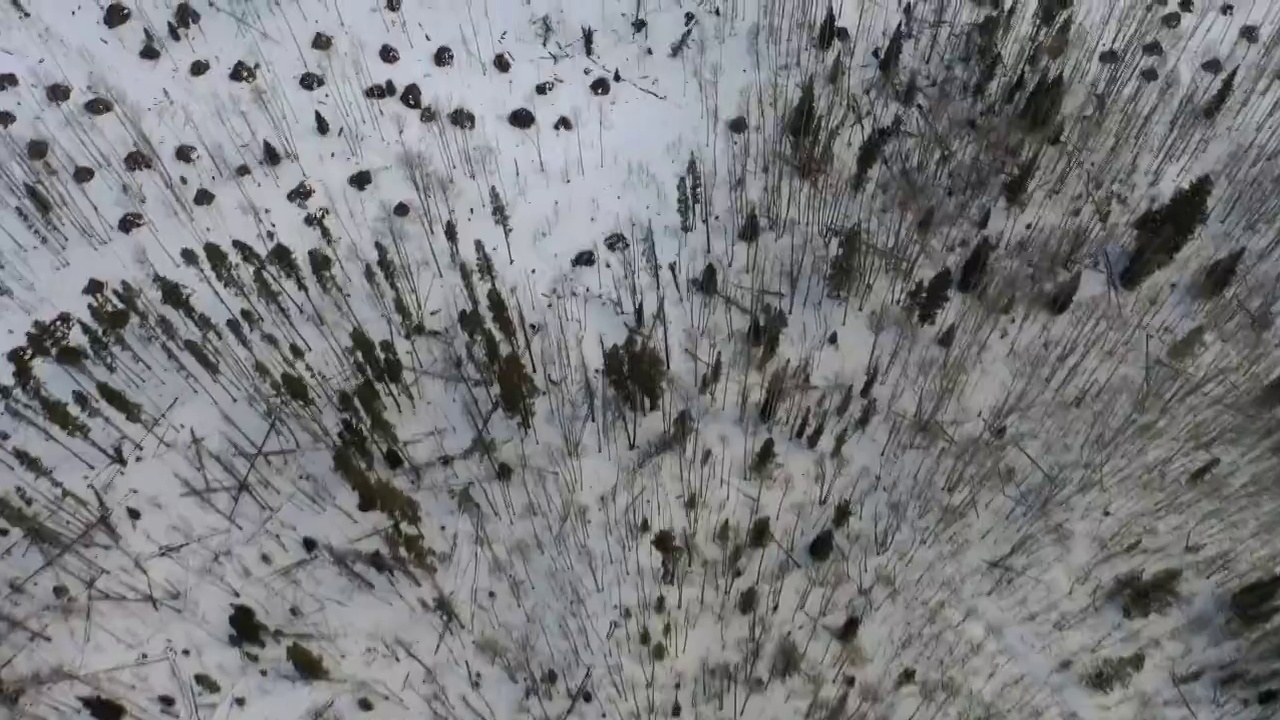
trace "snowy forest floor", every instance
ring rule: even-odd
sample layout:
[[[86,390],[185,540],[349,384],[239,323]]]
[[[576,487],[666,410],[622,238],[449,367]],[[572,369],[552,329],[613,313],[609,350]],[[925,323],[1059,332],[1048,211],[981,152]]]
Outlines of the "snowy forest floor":
[[[1276,476],[1276,185],[1277,9],[1270,6],[932,0],[911,4],[778,0],[476,0],[234,0],[13,3],[0,8],[0,241],[0,326],[10,369],[0,422],[0,716],[53,719],[590,718],[1022,719],[1265,718],[1280,701],[1280,488]],[[1168,230],[1188,216],[1195,239],[1144,246],[1143,222]]]

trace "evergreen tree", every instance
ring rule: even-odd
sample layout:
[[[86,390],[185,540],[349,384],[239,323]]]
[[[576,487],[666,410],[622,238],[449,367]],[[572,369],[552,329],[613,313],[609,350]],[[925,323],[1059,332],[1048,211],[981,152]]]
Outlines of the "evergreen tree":
[[[666,373],[665,362],[661,353],[633,332],[627,338],[622,345],[614,344],[605,352],[604,371],[606,380],[615,393],[627,407],[640,412],[656,411],[663,395]]]
[[[1069,277],[1054,287],[1047,298],[1047,308],[1052,315],[1061,315],[1067,312],[1073,303],[1079,288],[1081,279],[1081,273],[1078,269]]]
[[[986,274],[988,264],[995,246],[984,236],[973,248],[963,264],[956,286],[957,291],[962,294],[967,294],[975,291],[981,286]]]
[[[1176,256],[1190,241],[1198,229],[1208,219],[1208,200],[1214,188],[1213,179],[1208,175],[1200,175],[1188,185],[1177,190],[1165,205],[1145,211],[1135,222],[1133,227],[1137,234],[1134,250],[1127,265],[1120,273],[1119,281],[1122,288],[1131,291],[1136,290],[1151,275],[1172,263]]]
[[[1199,289],[1199,294],[1202,299],[1213,299],[1219,297],[1230,285],[1237,274],[1239,265],[1245,252],[1245,248],[1239,248],[1209,263],[1202,273]]]
[[[677,212],[681,222],[681,231],[686,234],[692,232],[694,228],[693,221],[693,212],[692,205],[689,194],[689,190],[687,176],[682,175],[677,182]]]
[[[837,20],[834,11],[833,5],[829,2],[826,12],[818,30],[816,41],[819,48],[823,51],[829,50],[834,44],[837,34]]]
[[[853,291],[860,273],[862,260],[861,253],[862,239],[860,229],[854,226],[842,233],[839,239],[836,252],[829,264],[826,281],[829,298],[847,299]]]
[[[1213,95],[1204,107],[1203,114],[1206,119],[1213,120],[1219,115],[1232,94],[1236,83],[1239,66],[1237,65],[1223,78]]]
[[[927,326],[935,323],[938,315],[949,299],[949,295],[952,282],[952,274],[949,268],[943,268],[930,279],[927,284],[919,282],[909,295],[908,304],[916,310],[918,323],[922,326]]]
[[[1018,116],[1028,129],[1034,132],[1043,131],[1051,127],[1058,118],[1065,95],[1065,84],[1063,72],[1059,72],[1050,78],[1045,75],[1041,76],[1029,92]]]
[[[802,85],[800,95],[795,105],[789,114],[786,128],[787,134],[801,151],[811,146],[815,142],[821,126],[821,119],[817,111],[814,81],[813,77],[809,76]]]
[[[527,431],[532,427],[532,397],[535,386],[516,351],[510,351],[501,357],[496,369],[499,402],[504,412],[510,417],[517,419],[521,428]]]
[[[895,76],[899,67],[905,39],[902,24],[898,22],[885,49],[877,60],[877,68],[880,74],[888,79]]]

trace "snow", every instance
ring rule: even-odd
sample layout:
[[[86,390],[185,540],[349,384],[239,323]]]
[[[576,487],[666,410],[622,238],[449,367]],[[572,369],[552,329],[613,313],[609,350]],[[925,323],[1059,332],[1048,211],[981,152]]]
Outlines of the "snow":
[[[220,325],[228,314],[179,249],[239,238],[264,253],[279,238],[302,259],[321,239],[284,195],[304,180],[316,191],[306,210],[327,208],[352,306],[378,341],[392,330],[359,277],[377,242],[407,248],[428,327],[451,332],[466,301],[443,239],[443,218],[456,217],[462,257],[474,261],[473,238],[483,238],[506,292],[539,327],[534,342],[544,390],[534,439],[503,418],[490,426],[498,458],[519,469],[505,484],[477,454],[461,457],[475,434],[467,386],[424,374],[397,419],[422,477],[394,475],[422,506],[422,532],[439,572],[378,574],[356,554],[381,548],[386,519],[356,510],[355,494],[334,475],[330,451],[300,431],[277,430],[227,362],[221,383],[199,371],[125,380],[156,426],[128,425],[123,470],[76,442],[83,463],[6,414],[6,447],[35,447],[69,489],[106,509],[118,540],[100,523],[54,561],[15,531],[0,545],[0,570],[8,584],[0,645],[0,678],[27,686],[15,717],[77,717],[80,696],[113,697],[133,716],[257,720],[361,717],[356,698],[373,700],[372,718],[670,717],[677,701],[686,717],[1024,718],[1253,717],[1215,702],[1209,680],[1173,685],[1172,674],[1226,653],[1211,638],[1219,565],[1238,576],[1277,557],[1267,540],[1193,503],[1169,513],[1169,486],[1139,492],[1153,469],[1172,477],[1199,465],[1188,408],[1143,414],[1159,441],[1134,429],[1144,383],[1183,393],[1180,377],[1145,375],[1143,332],[1113,301],[1100,268],[1087,271],[1073,312],[1095,317],[1079,343],[1037,321],[984,312],[978,299],[956,297],[935,330],[921,331],[878,285],[861,312],[787,286],[787,241],[819,233],[793,216],[766,229],[773,252],[732,251],[743,198],[777,190],[758,167],[809,63],[784,2],[643,2],[647,29],[633,33],[633,2],[408,2],[395,14],[373,0],[197,3],[204,20],[175,43],[165,35],[170,3],[138,0],[131,23],[108,32],[98,5],[29,4],[30,19],[0,8],[0,72],[17,72],[23,85],[0,96],[20,121],[7,135],[6,188],[42,176],[61,206],[40,232],[6,213],[0,259],[0,332],[17,345],[33,320],[84,309],[89,278],[148,286],[153,272],[182,281]],[[679,408],[691,408],[699,444],[649,461],[571,406],[563,424],[581,432],[581,453],[571,452],[551,408],[598,378],[603,348],[626,338],[633,286],[651,313],[667,310],[672,377],[667,411],[640,418],[641,446],[660,437]],[[812,360],[803,401],[783,409],[775,473],[761,480],[749,468],[768,428],[735,403],[739,391],[758,403],[768,375],[739,384],[747,358],[744,316],[696,295],[685,282],[713,258],[746,298],[753,268],[794,307],[781,357]],[[1116,575],[1179,561],[1200,520],[1210,524],[1175,610],[1135,626],[1103,597]],[[805,405],[830,405],[887,358],[874,422],[833,459],[826,436],[816,451],[788,431]],[[885,43],[902,10],[844,2],[837,14],[855,33],[854,72],[874,75],[867,45]],[[709,237],[681,233],[674,184],[695,154],[715,209]],[[1138,650],[1147,661],[1128,686],[1103,696],[1080,683],[1086,664]],[[258,651],[229,643],[231,604],[247,605],[278,635]],[[366,100],[365,86],[417,82],[440,117],[429,125],[395,99]],[[310,345],[309,361],[321,375],[349,368],[315,325],[295,334],[276,322],[282,341]],[[854,510],[831,562],[813,562],[805,550],[844,498]],[[670,526],[688,547],[678,586],[663,585],[652,533]],[[324,657],[331,679],[305,683],[283,656],[294,639]],[[755,517],[770,516],[777,543],[729,557]],[[717,350],[734,378],[710,398],[699,394],[696,381]],[[316,293],[316,308],[299,304],[294,318],[329,317],[346,343],[341,304]],[[1082,2],[1076,24],[1093,41],[1116,6]],[[442,342],[416,341],[425,368],[447,375],[452,358]],[[799,646],[803,669],[785,678],[771,669],[784,638]],[[46,523],[77,527],[55,511],[83,510],[43,485]],[[39,134],[55,146],[47,168],[30,169],[24,141]],[[943,351],[932,340],[950,321],[981,342]],[[513,230],[508,246],[491,216],[491,186],[505,200]],[[120,161],[135,146],[154,156],[156,171],[127,174]],[[42,87],[57,80],[76,88],[71,103],[51,108]],[[115,100],[115,113],[90,120],[79,106],[95,94]],[[894,116],[882,97],[848,145]],[[850,614],[863,618],[857,642],[843,647],[832,634]],[[155,64],[137,60],[145,24],[165,51]],[[834,200],[814,215],[838,226],[857,211]],[[126,237],[114,224],[125,211],[143,212],[148,226]],[[1183,87],[1202,59],[1183,52],[1171,82]],[[475,112],[476,129],[457,132],[446,117],[457,106]],[[60,184],[80,162],[100,171],[90,185]],[[1246,443],[1221,453],[1245,485]],[[259,68],[253,85],[226,78],[237,59]],[[515,107],[529,107],[538,120],[527,132],[506,123]],[[738,113],[753,118],[751,132],[736,139],[722,129]],[[919,260],[918,278],[956,259],[938,251]],[[1264,3],[1241,4],[1233,24],[1268,17]],[[760,611],[744,615],[736,605],[747,586],[758,588]],[[903,220],[875,215],[868,232],[888,238]],[[77,380],[46,367],[49,387],[69,395]],[[670,57],[689,12],[697,16],[688,48]],[[325,76],[326,86],[308,94],[296,82],[305,70]],[[288,156],[278,168],[261,163],[263,139]],[[372,187],[358,193],[346,179],[360,168],[373,171]],[[405,166],[421,157],[427,206]],[[618,71],[609,95],[592,96],[588,83]],[[201,150],[194,167],[173,159],[183,142]],[[603,239],[622,231],[632,250],[610,253]],[[1184,42],[1227,32],[1208,19]],[[308,48],[317,30],[335,37],[332,51]],[[1121,441],[1145,444],[1138,459],[1112,452]],[[599,263],[571,269],[570,257],[591,248]],[[453,67],[432,64],[440,44],[454,49]],[[593,26],[595,57],[585,58],[579,35]],[[328,138],[314,132],[314,109],[333,123]],[[192,204],[198,187],[217,194],[212,208]],[[383,42],[400,50],[394,66],[377,60]],[[514,59],[509,75],[490,64],[498,51]],[[196,80],[186,70],[199,57],[213,69]],[[1163,198],[1186,174],[1149,189]],[[555,30],[546,46],[538,35],[543,15]],[[197,672],[216,679],[218,690],[197,688]],[[1007,442],[991,440],[993,425],[1008,424]],[[991,227],[1017,226],[1000,207]],[[390,211],[402,199],[414,209],[404,220]],[[800,205],[819,193],[788,189]],[[457,619],[432,606],[447,597]],[[640,240],[652,227],[653,260]],[[551,129],[562,114],[575,129]]]

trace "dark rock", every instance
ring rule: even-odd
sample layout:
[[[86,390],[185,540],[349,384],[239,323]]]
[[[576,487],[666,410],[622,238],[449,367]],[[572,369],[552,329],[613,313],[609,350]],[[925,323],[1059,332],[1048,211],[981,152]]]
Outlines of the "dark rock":
[[[745,116],[740,115],[730,119],[727,124],[727,126],[730,132],[735,135],[741,135],[746,133],[748,129],[748,122]]]
[[[357,708],[363,712],[371,712],[374,708],[374,703],[367,697],[363,696],[357,699]]]
[[[175,159],[186,164],[193,164],[199,159],[199,152],[197,148],[191,145],[183,144],[177,147],[175,151]]]
[[[403,90],[400,96],[401,103],[407,108],[415,110],[421,109],[422,105],[422,93],[419,85],[415,83],[409,83]]]
[[[250,168],[247,164],[242,163],[235,168],[235,173],[237,177],[242,178],[250,176],[252,172]]]
[[[1119,63],[1121,58],[1119,52],[1114,49],[1108,49],[1099,53],[1098,58],[1098,63],[1105,65],[1113,65]]]
[[[314,113],[314,120],[317,131],[321,136],[327,136],[330,130],[330,125],[326,118],[317,110]]]
[[[838,26],[836,29],[836,40],[841,43],[847,43],[851,41],[851,37],[849,29],[845,26]]]
[[[1200,65],[1200,69],[1205,72],[1214,75],[1220,74],[1224,68],[1222,61],[1218,58],[1211,58]]]
[[[566,116],[561,116],[553,123],[553,129],[557,131],[569,131],[573,130],[574,126],[571,120]]]
[[[493,60],[493,67],[500,73],[508,73],[512,68],[512,63],[509,54],[505,52],[496,54]]]
[[[454,62],[454,53],[450,47],[446,45],[442,45],[434,51],[433,60],[436,67],[443,68],[452,66]]]
[[[555,85],[553,81],[544,81],[535,85],[535,93],[540,96],[544,96],[554,89]]]
[[[146,225],[145,219],[140,213],[134,212],[127,212],[122,215],[117,224],[117,229],[124,234],[129,234],[133,231]]]
[[[620,252],[629,249],[629,242],[627,238],[623,233],[616,232],[608,235],[604,240],[604,247],[611,252]]]
[[[1144,81],[1149,82],[1154,82],[1160,77],[1157,69],[1153,67],[1142,68],[1138,76]]]
[[[161,58],[161,50],[153,43],[147,41],[139,53],[139,58],[150,61],[155,61]]]
[[[288,192],[286,196],[287,201],[294,204],[304,204],[313,196],[314,190],[306,180],[303,180]]]
[[[174,21],[180,29],[188,30],[193,26],[199,25],[202,18],[200,13],[196,10],[187,2],[179,2],[175,8],[174,15]]]
[[[1157,40],[1153,40],[1146,43],[1141,46],[1141,52],[1144,57],[1158,57],[1164,55],[1164,49],[1161,43]]]
[[[71,97],[72,91],[68,85],[60,83],[53,83],[46,87],[46,98],[51,104],[59,105],[68,101]]]
[[[364,191],[372,182],[372,175],[370,170],[359,170],[348,177],[347,184],[358,191]]]
[[[391,97],[396,95],[397,91],[397,87],[392,79],[388,78],[383,84],[384,91],[386,97]]]
[[[268,166],[275,167],[281,164],[283,158],[278,149],[269,141],[264,139],[263,144],[263,157],[264,161]]]
[[[386,0],[385,9],[389,12],[400,12],[402,5],[401,0]]]
[[[242,60],[238,60],[234,64],[229,76],[230,80],[243,83],[251,83],[255,81],[257,76],[255,69]]]
[[[389,44],[383,44],[379,50],[378,55],[382,62],[389,64],[394,64],[398,62],[400,58],[400,54],[397,49]]]
[[[1241,26],[1239,33],[1240,38],[1248,44],[1257,44],[1260,39],[1260,29],[1258,25],[1252,24]]]
[[[20,82],[15,73],[0,73],[0,91],[5,91],[19,86]]]
[[[420,122],[427,124],[434,123],[437,118],[437,113],[432,106],[428,105],[422,109],[419,116]]]
[[[15,114],[7,110],[0,110],[0,129],[7,129],[13,125],[17,119]]]
[[[196,206],[205,207],[212,205],[215,199],[214,193],[204,188],[199,188],[195,193],[193,201]]]
[[[1181,14],[1177,12],[1169,12],[1161,16],[1160,21],[1163,27],[1167,29],[1177,29],[1181,23]]]
[[[519,129],[528,129],[533,127],[535,123],[535,117],[532,111],[526,108],[517,108],[509,113],[508,120],[509,124]]]
[[[96,117],[105,115],[114,111],[114,104],[111,100],[101,97],[94,97],[84,103],[84,109],[91,115]]]
[[[579,267],[592,267],[596,265],[597,257],[594,250],[584,250],[576,253],[571,260],[571,266],[576,268]]]
[[[410,214],[411,208],[406,202],[400,201],[394,206],[392,212],[397,217],[406,217]]]
[[[615,69],[613,76],[613,83],[620,83],[622,80],[619,69]]]
[[[94,170],[86,166],[78,166],[73,170],[72,177],[77,184],[84,184],[89,182],[94,178],[96,174]]]
[[[130,172],[135,172],[153,169],[153,164],[151,158],[140,150],[135,149],[126,154],[123,162],[126,169]]]
[[[164,694],[160,694],[156,699],[161,706],[167,708],[173,708],[176,704],[176,700],[172,695]]]
[[[304,550],[309,554],[313,554],[318,548],[318,542],[312,537],[308,536],[304,536],[302,540]]]
[[[131,19],[132,11],[122,3],[118,2],[113,2],[106,8],[103,18],[103,24],[109,29],[115,29],[124,25]]]
[[[311,49],[319,51],[329,51],[333,46],[333,38],[328,34],[321,32],[316,32],[313,37],[311,44]]]
[[[34,162],[38,162],[46,159],[50,151],[50,147],[47,141],[40,139],[33,139],[27,142],[27,156],[30,161]]]
[[[387,94],[384,84],[379,83],[367,87],[364,92],[365,97],[371,99],[385,99]]]
[[[192,77],[201,77],[209,72],[211,68],[210,62],[202,59],[197,59],[190,64],[189,73]]]
[[[303,73],[300,77],[299,82],[299,86],[306,91],[310,92],[325,86],[326,82],[323,76],[313,72],[308,71]]]
[[[451,124],[460,129],[469,130],[476,128],[476,119],[474,113],[464,108],[457,108],[449,113],[449,120]]]
[[[608,78],[602,77],[598,77],[590,83],[589,87],[592,94],[596,96],[606,96],[610,94],[611,90],[611,84]]]

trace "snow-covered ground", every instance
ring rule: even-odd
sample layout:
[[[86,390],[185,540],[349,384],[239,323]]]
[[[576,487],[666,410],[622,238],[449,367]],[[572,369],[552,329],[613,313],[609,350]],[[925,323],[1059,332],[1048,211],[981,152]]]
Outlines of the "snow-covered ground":
[[[1063,67],[1094,67],[1101,49],[1127,49],[1115,68],[1080,71],[1062,106],[1071,126],[1021,207],[995,201],[1005,167],[996,167],[987,233],[1003,251],[989,294],[955,294],[934,327],[917,327],[900,296],[945,265],[958,272],[976,237],[975,183],[899,147],[888,151],[861,200],[848,177],[864,139],[902,112],[900,88],[879,82],[878,61],[903,25],[922,100],[905,124],[913,145],[945,158],[1023,157],[1023,146],[984,126],[983,146],[949,139],[944,94],[928,39],[979,22],[994,3],[842,4],[832,9],[849,36],[824,54],[811,49],[826,4],[772,0],[433,1],[237,0],[193,3],[200,22],[175,27],[175,2],[137,0],[126,23],[105,27],[106,5],[24,1],[0,7],[0,69],[21,81],[0,93],[5,204],[0,241],[0,337],[17,347],[32,324],[68,311],[87,319],[91,280],[144,289],[146,309],[217,362],[167,354],[166,331],[131,325],[115,371],[38,362],[41,381],[64,402],[106,380],[142,405],[132,423],[97,399],[80,437],[58,433],[14,389],[0,418],[0,573],[6,582],[0,615],[0,715],[210,719],[415,718],[1263,718],[1270,709],[1222,690],[1218,666],[1243,652],[1223,621],[1229,591],[1278,567],[1272,424],[1238,401],[1270,380],[1272,339],[1244,316],[1267,313],[1271,222],[1247,209],[1270,179],[1271,106],[1267,3],[1189,9],[1157,57],[1138,50],[1173,7],[1079,2]],[[347,347],[356,324],[406,357],[407,381],[385,397],[410,466],[376,470],[418,502],[429,561],[412,568],[389,561],[387,514],[365,511],[334,469],[335,390],[358,380]],[[1207,306],[1155,288],[1135,299],[1111,287],[1103,258],[1122,257],[1123,222],[1204,171],[1223,179],[1206,232],[1164,284],[1238,244],[1251,248],[1239,293]],[[520,329],[539,395],[530,433],[501,411],[472,366],[457,367],[465,292],[445,236],[453,219],[461,257],[474,267],[482,243]],[[818,93],[825,114],[850,118],[833,142],[835,181],[795,181],[780,138],[805,76],[825,78],[838,55],[846,73]],[[295,290],[279,264],[263,274],[287,311],[214,280],[207,242],[231,252],[234,239],[264,255],[282,243],[307,273],[310,249],[329,254],[340,291]],[[635,328],[637,298],[644,329],[671,368],[660,412],[620,413],[600,381],[604,350]],[[827,229],[864,225],[872,270],[861,302],[829,299],[821,281],[835,248]],[[1210,97],[1221,78],[1199,70],[1209,56],[1241,67],[1233,125],[1190,131],[1160,99]],[[1129,617],[1108,592],[1125,572],[1181,569],[1178,599],[1146,617]],[[777,360],[761,370],[747,322],[765,301],[790,313]],[[1073,308],[1059,319],[1038,310],[1043,282],[1083,272]],[[317,402],[302,409],[260,379],[254,363],[304,379]],[[426,332],[405,339],[385,279],[388,259]],[[707,200],[687,233],[676,206],[693,158]],[[783,361],[796,371],[771,423],[758,408]],[[286,655],[294,642],[321,656],[330,677],[308,682]],[[251,304],[262,317],[249,348],[224,323]],[[1043,2],[1009,10],[1011,57]],[[265,626],[262,646],[229,637],[245,607]],[[1097,663],[1128,657],[1132,677],[1100,691]],[[182,283],[203,319],[165,298],[156,275]],[[1171,348],[1196,324],[1206,327],[1205,349],[1190,360]],[[760,206],[759,242],[740,242],[746,199]],[[719,298],[690,284],[710,261],[719,269]],[[136,148],[154,167],[128,171],[125,155]],[[114,111],[95,118],[84,104],[109,97]],[[410,82],[421,87],[421,109],[399,97]],[[146,224],[125,234],[116,223],[136,211]],[[698,387],[719,354],[723,381]],[[1238,40],[1251,23],[1263,26],[1260,44]],[[238,61],[254,71],[252,83],[229,78]],[[365,90],[391,80],[394,93],[371,100]],[[518,107],[533,112],[532,128],[512,125]],[[70,100],[53,103],[50,84],[69,85]],[[457,128],[450,113],[472,113],[475,128]],[[77,166],[95,169],[91,182],[72,181]],[[1158,63],[1160,82],[1133,80]],[[756,462],[769,435],[777,457]],[[831,530],[831,557],[813,548]],[[264,140],[283,156],[265,163]]]

